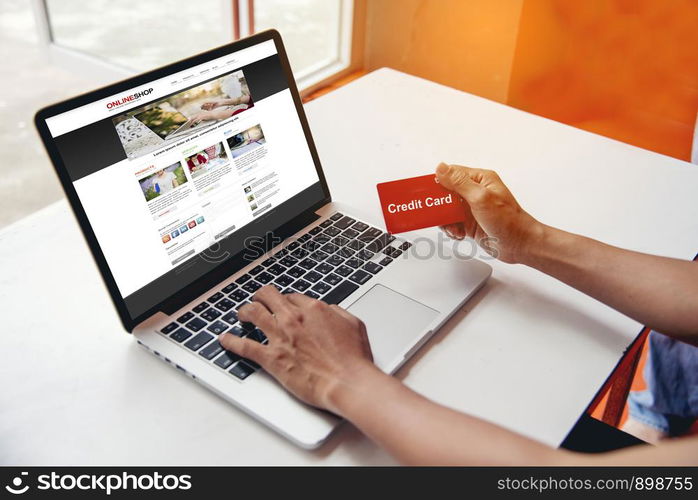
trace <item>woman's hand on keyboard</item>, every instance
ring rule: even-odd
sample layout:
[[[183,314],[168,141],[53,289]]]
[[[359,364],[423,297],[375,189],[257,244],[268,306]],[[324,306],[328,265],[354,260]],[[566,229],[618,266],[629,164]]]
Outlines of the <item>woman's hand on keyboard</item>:
[[[246,338],[240,338],[230,334],[222,334],[219,339],[223,347],[259,364],[293,394],[308,404],[340,413],[335,397],[361,376],[378,370],[373,363],[365,326],[359,319],[337,306],[324,303],[301,294],[281,294],[274,286],[265,286],[256,292],[253,303],[243,306],[238,313],[240,321],[253,323],[264,332],[270,342],[265,345]]]
[[[472,238],[489,254],[505,262],[519,264],[530,247],[542,233],[543,225],[523,210],[496,172],[492,171],[442,163],[436,168],[436,175],[440,184],[461,196],[465,200],[466,222],[451,224],[441,227],[449,236],[455,239]]]

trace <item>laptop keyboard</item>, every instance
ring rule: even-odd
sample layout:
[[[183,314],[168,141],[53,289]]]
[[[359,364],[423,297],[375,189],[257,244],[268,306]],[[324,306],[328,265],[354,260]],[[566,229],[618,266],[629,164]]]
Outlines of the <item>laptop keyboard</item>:
[[[265,284],[272,284],[283,293],[302,293],[312,298],[320,299],[330,304],[338,304],[392,262],[412,245],[408,242],[395,242],[394,236],[337,212],[317,226],[306,232],[273,255],[168,324],[159,331],[240,380],[245,379],[260,368],[258,364],[223,349],[217,340],[219,334],[226,332],[265,344],[269,342],[263,332],[250,323],[241,323],[237,317],[237,310],[251,300],[251,296]]]

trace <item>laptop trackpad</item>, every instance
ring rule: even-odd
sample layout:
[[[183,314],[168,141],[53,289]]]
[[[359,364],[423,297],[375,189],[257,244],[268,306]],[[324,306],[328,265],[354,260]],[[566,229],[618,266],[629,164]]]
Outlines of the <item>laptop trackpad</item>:
[[[376,284],[347,309],[351,313],[360,318],[365,323],[375,364],[384,370],[394,368],[394,361],[411,347],[419,334],[425,330],[438,314],[437,311],[380,284]]]

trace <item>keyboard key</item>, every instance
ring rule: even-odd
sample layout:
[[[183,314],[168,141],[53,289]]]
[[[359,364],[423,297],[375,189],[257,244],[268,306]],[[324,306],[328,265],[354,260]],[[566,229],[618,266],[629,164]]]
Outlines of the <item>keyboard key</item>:
[[[326,243],[320,250],[325,253],[328,254],[332,254],[338,250],[340,250],[338,246],[332,243]]]
[[[338,212],[336,212],[336,213],[331,216],[330,215],[330,220],[335,221],[341,220],[340,219],[345,216],[342,213]]]
[[[330,255],[320,250],[318,250],[310,254],[310,258],[316,261],[316,262],[320,262],[326,259]]]
[[[309,282],[302,279],[298,279],[292,286],[293,289],[302,292],[309,288],[311,284]]]
[[[322,230],[323,229],[319,226],[317,226],[315,227],[309,231],[309,234],[314,235],[315,235],[319,234]]]
[[[298,238],[298,240],[300,243],[304,243],[310,240],[311,239],[311,235],[307,233],[305,233]]]
[[[317,262],[309,258],[305,259],[299,263],[299,266],[307,270],[311,269],[317,265]]]
[[[366,262],[362,268],[363,269],[371,273],[371,274],[375,274],[379,272],[382,268],[381,266],[373,262]]]
[[[236,312],[237,311],[239,311],[242,306],[243,308],[243,306],[251,303],[248,301],[244,301],[240,303],[235,307]]]
[[[207,323],[200,318],[196,317],[184,326],[195,332],[197,332],[203,328]]]
[[[314,269],[319,273],[326,274],[334,269],[334,267],[324,262],[320,264]]]
[[[207,329],[209,331],[217,335],[224,332],[228,329],[228,324],[222,321],[218,320],[209,325]]]
[[[227,333],[229,333],[238,337],[243,337],[246,333],[244,329],[239,325],[237,325],[230,329]]]
[[[370,227],[361,234],[358,239],[366,243],[370,242],[381,235],[382,231],[376,228]]]
[[[364,249],[364,250],[359,251],[355,256],[357,258],[364,260],[370,260],[374,255],[374,253]]]
[[[277,276],[281,275],[286,269],[285,267],[277,263],[268,268],[267,271],[272,274],[272,275]]]
[[[383,253],[389,256],[394,259],[402,254],[402,251],[398,249],[391,246],[387,246],[383,251]]]
[[[168,334],[175,330],[177,327],[178,329],[178,324],[174,322],[172,322],[161,329],[161,332],[165,334]]]
[[[322,274],[313,270],[305,274],[304,279],[312,283],[314,283],[318,281],[318,280],[322,278]]]
[[[237,302],[240,302],[245,300],[245,299],[250,295],[241,289],[239,288],[232,292],[229,296],[229,297]]]
[[[275,260],[276,260],[274,256],[268,258],[261,263],[264,267],[268,267],[274,264]]]
[[[362,266],[364,261],[360,259],[356,258],[350,258],[345,261],[346,265],[352,268],[357,269]]]
[[[341,265],[333,271],[341,276],[346,277],[352,273],[353,269],[345,265]]]
[[[315,240],[312,240],[307,242],[303,245],[304,250],[305,249],[311,252],[315,250],[316,250],[322,246],[322,243],[319,242]]]
[[[309,289],[304,292],[304,295],[314,299],[319,299],[320,297],[320,295],[313,291]]]
[[[231,311],[230,311],[221,318],[224,322],[225,321],[231,325],[238,321],[237,313],[235,310]]]
[[[345,239],[351,240],[355,238],[359,235],[359,232],[355,230],[350,228],[341,233],[342,237],[347,238]]]
[[[305,274],[306,270],[300,267],[296,266],[294,267],[293,267],[287,271],[287,274],[295,278],[297,278]]]
[[[319,225],[319,227],[326,228],[329,226],[331,226],[333,222],[331,219],[328,219],[324,221]]]
[[[393,260],[393,259],[387,256],[383,258],[379,263],[381,266],[385,266],[392,262]]]
[[[261,284],[256,282],[257,281],[249,281],[243,285],[242,288],[247,292],[251,293],[255,293],[258,289],[262,287],[262,285]]]
[[[367,282],[372,276],[370,273],[364,271],[359,269],[360,270],[355,271],[349,278],[351,280],[359,284],[363,284]]]
[[[359,288],[357,285],[349,281],[344,281],[324,296],[323,301],[329,304],[338,304]]]
[[[256,328],[250,332],[247,336],[250,340],[253,340],[260,343],[264,342],[267,338],[265,334],[258,328]]]
[[[223,294],[220,292],[218,292],[208,298],[207,301],[210,303],[215,303],[222,298],[223,298]]]
[[[202,302],[193,308],[193,311],[198,314],[199,313],[205,310],[209,305],[207,302]]]
[[[322,245],[334,239],[330,236],[326,234],[322,234],[317,236],[312,240]]]
[[[332,287],[328,284],[322,281],[317,283],[311,289],[321,295],[323,295],[329,291]]]
[[[215,307],[221,311],[225,312],[231,309],[235,304],[236,303],[227,298],[224,298],[214,305],[214,307]]]
[[[324,261],[331,266],[335,267],[341,264],[344,260],[344,258],[339,255],[335,254],[334,254],[327,257],[329,258]]]
[[[362,222],[359,221],[357,222],[351,226],[351,228],[359,232],[362,232],[366,230],[369,226],[366,224]]]
[[[249,275],[250,273],[253,277],[254,276],[264,271],[264,268],[262,266],[258,265],[257,265],[249,271]]]
[[[323,278],[323,281],[333,286],[341,282],[342,278],[334,273],[329,274]]]
[[[256,276],[255,278],[259,283],[266,284],[274,280],[274,275],[271,274],[267,272],[263,272]]]
[[[239,379],[244,380],[256,370],[249,366],[244,363],[237,363],[228,371],[233,375]]]
[[[194,317],[194,313],[190,312],[186,312],[186,313],[180,316],[177,320],[180,323],[185,323]]]
[[[214,362],[218,367],[225,369],[229,368],[231,365],[240,359],[240,356],[230,351],[224,351]]]
[[[295,279],[288,275],[281,275],[274,281],[282,287],[286,287],[290,285],[294,280]]]
[[[286,288],[280,293],[285,294],[290,294],[297,293],[296,291],[290,288]]]
[[[298,248],[291,253],[292,256],[297,259],[301,259],[305,257],[310,253],[308,249],[302,248]]]
[[[278,262],[284,266],[289,267],[290,267],[294,266],[298,261],[299,260],[295,258],[290,256],[286,256]]]
[[[218,341],[214,341],[207,346],[198,353],[206,359],[210,360],[224,350],[220,343]]]
[[[365,247],[365,243],[357,239],[353,239],[345,246],[352,249],[353,250],[361,250]]]
[[[322,233],[329,237],[334,237],[340,234],[341,233],[341,229],[333,226],[328,228]]]
[[[343,246],[334,254],[340,257],[340,258],[347,259],[353,256],[355,252],[348,246]]]
[[[338,220],[334,223],[334,227],[338,228],[342,230],[346,229],[350,226],[356,221],[352,218],[347,216],[344,216],[344,217]]]
[[[216,319],[221,316],[221,312],[213,308],[209,308],[203,313],[201,315],[202,318],[210,322],[215,320]]]
[[[350,239],[340,235],[332,239],[331,242],[338,247],[340,247],[345,245],[349,243]]]
[[[193,335],[190,331],[184,328],[180,328],[174,332],[170,337],[171,338],[176,341],[181,343],[182,342],[187,339]]]
[[[201,332],[192,338],[183,345],[193,351],[198,351],[202,347],[211,341],[215,337],[205,332]]]
[[[248,274],[243,274],[242,276],[238,277],[234,282],[240,285],[244,284],[247,281],[251,279],[251,276]]]
[[[378,252],[395,239],[395,237],[386,233],[382,233],[379,237],[375,239],[366,246],[366,249],[373,252]]]
[[[400,250],[404,251],[408,249],[412,246],[411,242],[407,241],[404,241],[399,247]]]

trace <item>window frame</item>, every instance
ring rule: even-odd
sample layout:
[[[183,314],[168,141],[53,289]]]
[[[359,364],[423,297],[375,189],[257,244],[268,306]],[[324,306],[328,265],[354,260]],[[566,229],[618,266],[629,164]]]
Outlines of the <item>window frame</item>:
[[[340,6],[338,53],[331,57],[301,72],[294,74],[299,92],[304,96],[360,68],[363,62],[363,39],[365,19],[365,0],[339,0]],[[80,73],[88,72],[96,83],[104,84],[130,77],[140,72],[115,63],[109,62],[77,49],[66,47],[54,41],[49,19],[49,14],[46,0],[32,0],[31,4],[35,19],[39,43],[48,61],[73,72]],[[254,0],[221,0],[222,18],[231,22],[223,22],[226,38],[232,41],[254,34]]]

